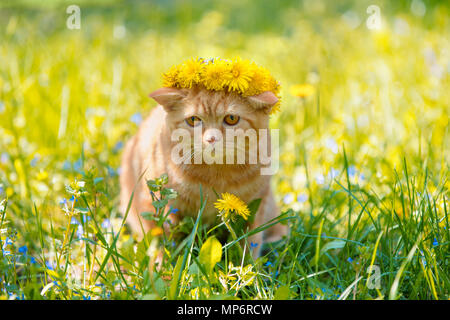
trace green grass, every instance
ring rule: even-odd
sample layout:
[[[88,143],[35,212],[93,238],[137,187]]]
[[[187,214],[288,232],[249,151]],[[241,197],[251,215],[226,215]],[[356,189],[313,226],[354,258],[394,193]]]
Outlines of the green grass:
[[[168,299],[189,298],[292,299],[449,299],[450,280],[449,259],[449,100],[449,6],[426,0],[426,15],[422,18],[411,13],[408,2],[379,1],[384,29],[374,32],[365,28],[367,1],[328,3],[312,7],[297,1],[287,1],[275,7],[259,5],[249,1],[214,2],[211,10],[198,2],[155,2],[151,6],[139,1],[128,7],[124,1],[107,1],[82,7],[82,30],[65,29],[65,1],[55,1],[47,8],[35,1],[5,2],[0,9],[0,282],[0,299]],[[123,144],[137,131],[139,121],[155,106],[146,95],[160,86],[160,73],[190,56],[236,56],[251,59],[268,68],[282,84],[282,111],[271,118],[271,127],[280,129],[280,169],[273,179],[273,188],[283,213],[274,223],[287,223],[290,231],[286,239],[265,246],[266,254],[255,261],[234,237],[229,236],[225,225],[203,225],[200,219],[185,219],[167,235],[149,234],[140,242],[130,233],[118,208],[118,170]],[[310,82],[316,89],[315,95],[302,99],[290,95],[290,85]],[[361,24],[353,29],[341,16],[350,10],[358,15]],[[233,225],[237,238],[246,240],[248,233],[240,221]],[[163,267],[154,269],[155,254],[164,247]],[[158,213],[168,213],[164,199],[155,199]],[[372,274],[380,273],[380,286],[374,289]],[[151,188],[165,189],[163,178]],[[118,32],[116,26],[126,26],[124,38]],[[158,224],[166,224],[165,215],[159,215]],[[199,216],[207,198],[198,203]],[[176,196],[169,189],[164,196]],[[219,246],[212,236],[222,241]]]

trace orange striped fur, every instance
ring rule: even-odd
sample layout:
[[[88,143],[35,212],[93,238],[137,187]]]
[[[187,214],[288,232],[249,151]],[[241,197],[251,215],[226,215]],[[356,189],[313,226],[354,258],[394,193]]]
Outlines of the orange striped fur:
[[[150,195],[145,180],[156,178],[166,172],[169,177],[169,186],[178,192],[179,196],[168,204],[180,210],[177,216],[196,216],[200,205],[200,183],[202,186],[204,195],[208,200],[203,216],[204,222],[213,224],[217,216],[217,210],[213,207],[216,197],[214,190],[219,194],[226,192],[234,194],[247,203],[260,197],[262,201],[253,224],[249,227],[254,228],[279,215],[270,186],[270,176],[260,175],[260,164],[176,164],[171,158],[171,150],[178,141],[171,142],[171,132],[178,128],[184,128],[193,134],[193,130],[184,120],[194,115],[203,120],[203,131],[212,128],[219,129],[225,137],[226,126],[223,121],[224,117],[229,114],[239,115],[240,119],[234,128],[249,129],[267,129],[269,121],[268,113],[272,104],[259,103],[233,93],[208,91],[202,88],[184,89],[173,89],[163,88],[151,95],[159,104],[141,125],[137,134],[128,141],[123,154],[120,179],[121,189],[120,199],[122,213],[126,210],[132,191],[136,189],[127,221],[134,232],[141,236],[153,227],[152,223],[142,218],[139,213],[152,210]],[[286,226],[278,224],[265,232],[265,241],[279,240],[286,232]],[[249,240],[259,243],[259,249],[263,241],[263,234],[259,233]],[[143,179],[137,180],[144,171]],[[174,215],[170,215],[175,224]],[[204,145],[209,143],[203,140]]]

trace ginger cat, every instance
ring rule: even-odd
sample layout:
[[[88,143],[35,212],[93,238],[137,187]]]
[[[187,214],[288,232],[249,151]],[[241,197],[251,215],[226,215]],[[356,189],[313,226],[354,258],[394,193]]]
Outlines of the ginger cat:
[[[270,109],[279,100],[272,92],[267,91],[255,96],[245,98],[233,92],[207,90],[199,85],[190,89],[160,88],[149,95],[159,104],[141,125],[138,132],[126,145],[122,160],[120,180],[121,188],[120,200],[122,213],[125,212],[133,190],[137,186],[127,220],[132,230],[141,236],[152,228],[152,222],[142,218],[139,213],[152,211],[151,200],[146,181],[167,172],[169,179],[169,187],[178,191],[178,197],[168,204],[180,210],[177,216],[189,215],[196,217],[200,204],[199,184],[202,185],[204,197],[207,196],[207,203],[202,219],[206,223],[213,223],[218,213],[213,204],[217,199],[215,191],[219,194],[226,192],[232,193],[247,203],[258,198],[262,199],[259,209],[250,228],[252,229],[279,215],[279,210],[275,203],[270,184],[270,175],[260,175],[261,163],[250,164],[248,160],[242,164],[199,163],[199,164],[174,161],[172,151],[178,142],[170,139],[175,129],[183,129],[193,136],[196,125],[201,124],[201,143],[204,148],[212,148],[220,142],[224,142],[226,129],[268,129]],[[263,242],[270,242],[278,240],[287,233],[287,227],[279,223],[264,231],[264,239],[261,231],[249,240],[260,245],[254,251],[257,256]],[[172,222],[176,223],[174,215],[170,215]],[[190,153],[184,160],[194,157]],[[143,178],[138,182],[139,177],[145,171]]]

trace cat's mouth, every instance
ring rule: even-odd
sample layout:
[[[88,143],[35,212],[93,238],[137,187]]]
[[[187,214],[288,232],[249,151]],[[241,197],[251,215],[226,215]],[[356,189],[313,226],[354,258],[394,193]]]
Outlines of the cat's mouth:
[[[202,152],[202,160],[203,164],[207,164],[212,165],[217,164],[236,165],[249,164],[249,154],[248,149],[242,148],[235,146],[224,146],[220,144],[204,144]]]
[[[224,147],[219,144],[214,143],[212,144],[204,144],[203,147],[204,152],[207,151],[205,152],[223,153],[225,150],[226,152],[225,147]]]
[[[273,175],[278,168],[278,161],[272,162],[270,155],[259,152],[258,144],[251,145],[247,144],[243,145],[222,143],[218,143],[210,144],[199,143],[196,148],[192,143],[182,145],[183,148],[177,148],[180,146],[175,146],[171,153],[171,161],[176,165],[180,165],[184,168],[187,164],[190,169],[199,166],[203,168],[210,167],[215,169],[224,166],[228,168],[233,167],[241,171],[243,167],[252,167],[261,169],[261,175]]]

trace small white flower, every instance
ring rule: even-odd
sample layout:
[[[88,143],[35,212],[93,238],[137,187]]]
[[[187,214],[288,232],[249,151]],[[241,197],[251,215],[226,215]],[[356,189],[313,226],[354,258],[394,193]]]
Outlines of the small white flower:
[[[84,188],[85,184],[85,181],[78,181],[77,184],[78,187],[83,188]]]

